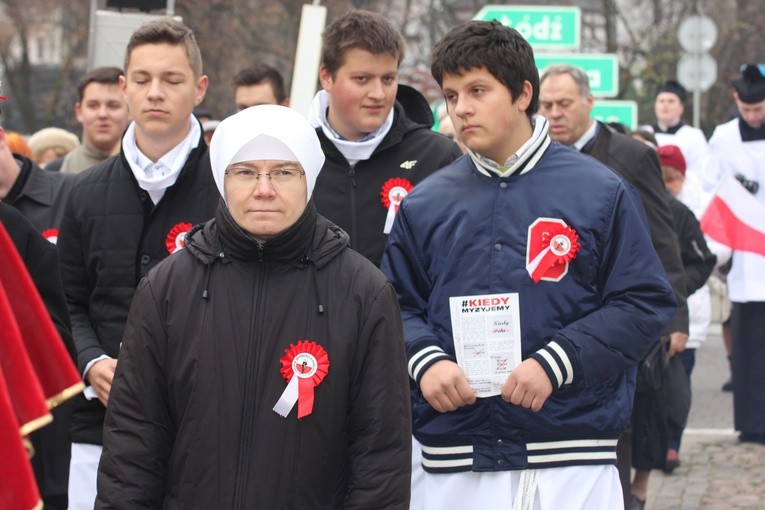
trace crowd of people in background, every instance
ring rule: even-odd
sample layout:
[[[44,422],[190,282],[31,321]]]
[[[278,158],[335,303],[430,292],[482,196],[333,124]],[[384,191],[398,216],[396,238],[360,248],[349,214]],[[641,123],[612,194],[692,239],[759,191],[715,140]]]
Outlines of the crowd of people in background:
[[[68,313],[58,326],[87,388],[54,410],[54,422],[31,435],[35,475],[45,509],[251,507],[264,502],[272,508],[520,508],[643,509],[651,470],[677,470],[696,351],[719,320],[730,364],[735,426],[741,442],[765,442],[765,255],[735,249],[704,234],[700,222],[719,184],[730,176],[765,205],[765,65],[746,64],[731,85],[738,116],[716,127],[710,139],[683,119],[688,92],[672,79],[655,91],[655,120],[633,130],[593,119],[589,76],[576,66],[552,65],[538,73],[532,49],[517,31],[496,22],[469,21],[450,30],[434,48],[431,71],[445,98],[435,113],[420,91],[398,81],[405,41],[388,19],[374,12],[354,10],[333,21],[323,32],[318,91],[305,118],[291,108],[282,71],[260,62],[232,77],[232,114],[221,119],[201,108],[209,84],[192,29],[170,17],[149,21],[131,34],[122,67],[97,68],[81,76],[73,109],[82,137],[52,125],[27,136],[0,128],[0,221],[18,212],[58,250],[50,269],[60,275]],[[517,299],[518,330],[501,340],[520,352],[519,363],[499,381],[477,389],[459,335],[487,336],[474,317],[471,333],[461,329],[454,300]],[[644,387],[655,356],[662,356],[683,375],[679,385],[663,387],[670,410]]]

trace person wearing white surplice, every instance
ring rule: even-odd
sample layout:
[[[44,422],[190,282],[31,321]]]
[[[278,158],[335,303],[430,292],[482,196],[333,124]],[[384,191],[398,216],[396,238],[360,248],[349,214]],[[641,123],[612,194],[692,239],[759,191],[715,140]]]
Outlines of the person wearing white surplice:
[[[733,342],[732,355],[732,364],[734,404],[734,426],[740,433],[740,441],[765,444],[765,392],[761,391],[765,383],[765,256],[748,252],[734,251],[731,268],[727,280],[730,300],[734,303],[731,321]],[[765,204],[765,65],[742,65],[741,76],[732,81],[734,92],[733,96],[739,112],[739,117],[716,127],[710,140],[710,158],[707,173],[718,180],[727,175],[734,175],[756,199]]]
[[[673,145],[678,146],[681,150],[685,159],[687,168],[681,200],[695,210],[701,205],[691,202],[694,198],[700,195],[702,186],[708,188],[713,185],[707,182],[704,171],[709,152],[706,136],[701,130],[683,122],[684,104],[687,97],[687,91],[681,84],[674,80],[669,80],[661,86],[657,92],[655,100],[655,113],[657,121],[651,127],[657,142],[658,146]]]

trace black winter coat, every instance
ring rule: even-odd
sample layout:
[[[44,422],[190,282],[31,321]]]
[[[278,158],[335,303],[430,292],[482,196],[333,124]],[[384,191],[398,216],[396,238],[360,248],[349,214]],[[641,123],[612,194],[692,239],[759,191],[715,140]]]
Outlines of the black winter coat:
[[[687,290],[690,296],[705,284],[714,268],[716,263],[716,257],[709,249],[697,219],[692,211],[680,201],[668,192],[670,208],[672,212],[673,220],[679,240]]]
[[[383,203],[383,190],[388,188],[398,179],[404,179],[411,185],[415,185],[439,169],[445,167],[461,155],[459,148],[455,143],[445,136],[429,130],[435,121],[426,101],[416,90],[404,85],[399,85],[392,127],[368,160],[361,160],[351,167],[343,155],[319,127],[317,131],[326,160],[318,177],[313,195],[317,211],[349,234],[351,247],[379,266],[388,236],[384,231],[388,210]]]
[[[35,227],[47,239],[55,244],[69,194],[73,188],[75,175],[47,172],[40,168],[30,159],[14,153],[14,157],[21,166],[21,171],[16,182],[7,195],[3,200],[20,211]]]
[[[147,192],[139,188],[123,152],[77,175],[60,229],[59,244],[62,277],[72,322],[74,339],[77,349],[77,367],[82,373],[89,362],[105,354],[113,358],[117,358],[132,297],[141,278],[175,249],[174,237],[176,233],[213,217],[220,197],[212,177],[206,145],[200,136],[199,146],[191,152],[175,184],[168,189],[155,207]],[[101,444],[104,408],[98,399],[88,400],[80,395],[72,420],[72,441],[82,443]]]
[[[292,228],[260,245],[236,226],[223,205],[214,220],[195,230],[186,248],[159,265],[139,285],[130,315],[106,417],[96,508],[237,509],[408,509],[409,502],[411,454],[411,421],[402,327],[395,292],[382,273],[361,256],[349,249],[347,235],[309,208]],[[280,372],[284,350],[302,340],[317,343],[329,356],[328,374],[315,389],[312,413],[298,420],[296,407],[284,418],[272,410],[288,383]]]
[[[678,309],[675,315],[668,325],[665,333],[680,332],[689,333],[689,323],[687,303],[687,295],[678,239],[674,226],[663,181],[657,153],[648,146],[619,133],[612,133],[605,124],[599,123],[597,135],[591,148],[586,147],[583,151],[605,164],[633,186],[640,196],[647,218],[654,247],[675,293]]]

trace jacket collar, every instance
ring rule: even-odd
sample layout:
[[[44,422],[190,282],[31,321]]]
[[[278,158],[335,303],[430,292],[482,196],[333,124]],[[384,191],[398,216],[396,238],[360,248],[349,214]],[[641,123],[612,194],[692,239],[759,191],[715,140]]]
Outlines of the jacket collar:
[[[192,149],[186,159],[176,180],[166,191],[169,193],[192,174],[197,172],[201,174],[206,173],[210,174],[211,172],[208,146],[204,140],[203,133],[200,132],[198,145]],[[112,168],[111,171],[119,171],[124,173],[127,177],[135,186],[136,192],[141,192],[141,188],[132,171],[123,147],[117,157],[120,163],[116,168]]]
[[[755,129],[748,125],[743,119],[739,118],[739,129],[742,140],[742,142],[746,142],[757,141],[765,140],[765,125]]]
[[[549,126],[547,120],[538,114],[532,118],[532,135],[521,147],[502,164],[469,150],[468,153],[479,172],[485,175],[495,177],[507,177],[515,174],[519,175],[531,171],[552,142],[549,136]]]
[[[612,133],[607,127],[598,121],[598,131],[594,139],[594,143],[588,147],[583,151],[599,161],[603,162],[608,160],[609,147],[611,143]]]
[[[215,218],[224,252],[236,258],[249,260],[264,261],[295,262],[305,258],[313,237],[317,216],[313,202],[309,202],[299,219],[285,231],[271,238],[261,244],[239,226],[234,220],[225,203],[220,201]]]
[[[23,197],[33,200],[43,205],[48,206],[52,205],[54,201],[54,192],[43,170],[38,167],[28,158],[20,155],[14,154],[14,158],[21,164],[21,170],[16,182],[9,192],[6,199],[10,204],[14,203]]]
[[[267,243],[261,245],[235,223],[228,212],[228,208],[221,198],[215,218],[203,224],[196,225],[188,232],[186,247],[199,261],[208,266],[217,261],[227,263],[234,258],[257,262],[262,256],[262,261],[276,261],[301,265],[309,262],[319,269],[329,263],[332,259],[349,246],[349,237],[344,231],[316,212],[313,203],[309,202],[306,210],[293,227],[281,234],[269,239]]]
[[[666,129],[662,129],[657,123],[652,126],[655,133],[664,134],[668,134],[673,135],[677,133],[681,128],[686,125],[681,121],[675,125]]]

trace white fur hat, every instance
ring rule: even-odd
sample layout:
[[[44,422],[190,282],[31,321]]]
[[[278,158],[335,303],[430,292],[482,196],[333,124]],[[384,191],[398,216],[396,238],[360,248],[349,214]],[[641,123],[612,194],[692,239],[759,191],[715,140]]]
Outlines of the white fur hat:
[[[223,120],[214,131],[210,147],[210,157],[213,176],[220,193],[225,199],[223,182],[226,168],[233,163],[257,160],[273,160],[298,161],[306,173],[307,199],[310,200],[316,180],[325,160],[321,146],[315,130],[302,115],[287,107],[276,105],[258,105],[243,110]]]

